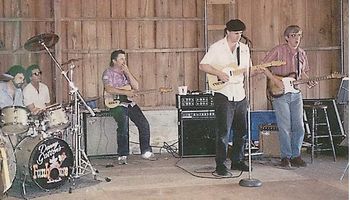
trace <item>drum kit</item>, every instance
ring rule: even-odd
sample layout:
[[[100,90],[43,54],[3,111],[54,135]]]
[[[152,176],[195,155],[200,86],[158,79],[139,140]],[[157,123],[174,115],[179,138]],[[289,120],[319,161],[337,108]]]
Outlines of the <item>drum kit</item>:
[[[15,178],[22,181],[22,185],[23,195],[26,195],[26,182],[33,182],[42,189],[47,190],[56,188],[64,184],[68,179],[73,180],[90,172],[95,180],[98,172],[91,164],[82,147],[82,127],[81,125],[82,113],[79,108],[84,106],[91,115],[95,116],[93,110],[89,107],[72,80],[72,71],[70,78],[61,66],[71,64],[79,59],[73,59],[60,65],[50,52],[49,48],[54,46],[58,41],[58,36],[51,33],[44,33],[31,38],[25,43],[24,48],[30,51],[37,51],[46,50],[64,77],[68,82],[71,89],[70,93],[71,97],[69,107],[64,107],[59,104],[55,104],[47,107],[40,115],[31,115],[29,110],[26,107],[14,106],[5,107],[0,110],[0,125],[2,134],[0,134],[0,171],[4,194],[10,188]],[[0,81],[7,81],[12,78],[1,74]],[[68,133],[72,137],[71,144],[64,140],[68,140]],[[111,180],[107,177],[104,179],[108,182]],[[14,137],[17,141],[13,143]]]

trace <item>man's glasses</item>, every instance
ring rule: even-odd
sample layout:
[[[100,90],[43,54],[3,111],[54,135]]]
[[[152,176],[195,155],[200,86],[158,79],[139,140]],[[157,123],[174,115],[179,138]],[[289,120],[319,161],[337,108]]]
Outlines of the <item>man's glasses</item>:
[[[297,37],[301,37],[301,39],[303,35],[300,33],[293,33],[289,35],[289,37],[296,38]]]
[[[37,72],[33,73],[33,75],[38,76],[42,74],[41,70],[40,72]]]

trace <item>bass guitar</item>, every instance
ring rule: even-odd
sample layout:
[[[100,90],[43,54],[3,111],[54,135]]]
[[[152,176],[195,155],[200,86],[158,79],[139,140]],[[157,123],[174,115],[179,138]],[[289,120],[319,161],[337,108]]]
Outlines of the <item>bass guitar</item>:
[[[104,91],[104,102],[106,107],[110,108],[114,108],[118,106],[123,102],[128,103],[132,102],[131,98],[130,100],[126,95],[114,95]],[[158,89],[153,89],[141,91],[135,92],[135,94],[144,94],[157,92],[164,93],[170,92],[173,90],[170,88],[166,88],[162,87]],[[132,88],[128,89],[131,90],[131,89]]]
[[[234,76],[241,74],[247,71],[247,69],[245,68],[240,68],[235,64],[231,64],[229,65],[224,67],[220,66],[214,66],[215,68],[220,70],[225,73],[229,76],[229,81],[225,82],[220,80],[217,76],[213,75],[207,73],[207,78],[209,86],[211,90],[217,91],[225,87],[226,85],[235,83],[234,82]],[[268,67],[285,65],[287,63],[283,61],[273,61],[271,62],[253,66],[249,69],[252,71],[256,70],[260,68],[264,68]]]
[[[297,85],[308,83],[310,81],[321,81],[331,79],[336,79],[345,77],[348,75],[344,75],[337,72],[335,72],[329,75],[305,79],[296,80],[296,73],[292,73],[284,77],[282,76],[272,75],[276,78],[281,81],[282,81],[284,88],[281,88],[276,85],[271,79],[268,79],[267,86],[269,95],[273,97],[279,97],[285,94],[290,93],[299,93],[300,91],[297,87]]]

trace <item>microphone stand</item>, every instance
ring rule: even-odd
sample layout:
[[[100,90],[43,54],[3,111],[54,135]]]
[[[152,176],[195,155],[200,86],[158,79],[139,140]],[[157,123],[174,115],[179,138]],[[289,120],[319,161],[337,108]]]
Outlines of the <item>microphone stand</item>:
[[[67,72],[63,70],[61,66],[51,53],[43,40],[40,40],[39,43],[43,46],[50,56],[58,68],[60,69],[61,73],[68,82],[71,89],[71,93],[74,94],[74,118],[72,128],[73,126],[73,133],[75,137],[75,165],[73,170],[73,174],[74,174],[73,178],[78,178],[83,175],[87,172],[88,168],[96,180],[96,174],[98,172],[92,165],[83,149],[82,150],[81,143],[82,132],[81,129],[81,121],[80,123],[81,116],[78,99],[80,100],[90,113],[93,117],[95,115],[94,111],[89,107],[84,99],[78,89],[67,75]],[[106,181],[109,182],[107,179],[106,177]]]
[[[260,180],[252,178],[252,170],[251,151],[251,137],[250,118],[250,100],[249,95],[250,97],[250,67],[247,67],[246,73],[247,87],[247,111],[247,123],[248,141],[248,157],[249,173],[248,178],[245,178],[240,180],[239,185],[245,187],[258,187],[262,186],[262,182]]]

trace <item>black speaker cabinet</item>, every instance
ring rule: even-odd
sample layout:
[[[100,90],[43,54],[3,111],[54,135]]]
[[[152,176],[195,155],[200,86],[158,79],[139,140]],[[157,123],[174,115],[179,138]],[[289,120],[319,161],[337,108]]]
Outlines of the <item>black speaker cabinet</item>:
[[[191,110],[187,111],[179,111],[178,136],[179,140],[179,155],[182,157],[192,157],[207,156],[211,156],[215,155],[216,150],[215,149],[216,144],[215,133],[215,115],[214,110]]]
[[[117,138],[116,133],[117,125],[115,121],[112,116],[110,116],[108,111],[98,111],[100,112],[95,112],[96,116],[91,116],[90,113],[83,113],[83,130],[85,138],[85,151],[88,156],[100,156],[117,155]]]

